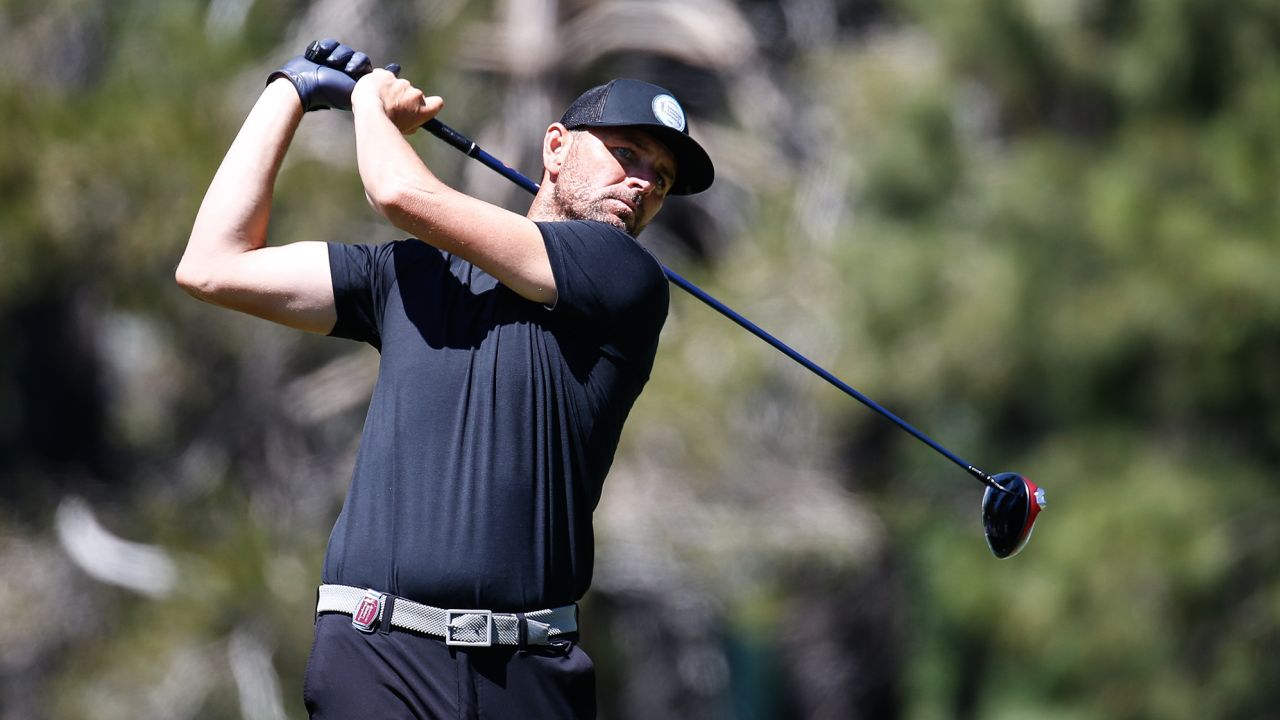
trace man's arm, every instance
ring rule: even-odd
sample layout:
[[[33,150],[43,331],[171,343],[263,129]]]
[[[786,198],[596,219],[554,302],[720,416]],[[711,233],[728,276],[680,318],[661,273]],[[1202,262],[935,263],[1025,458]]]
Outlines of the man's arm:
[[[358,82],[352,96],[358,164],[365,190],[371,204],[399,228],[440,249],[468,260],[526,299],[549,305],[556,301],[555,283],[542,235],[532,220],[456,191],[437,179],[401,134],[411,132],[438,113],[443,103],[438,97],[424,98],[421,91],[387,71],[375,70]]]
[[[179,286],[199,299],[311,332],[328,333],[337,321],[326,245],[322,242],[302,242],[280,247],[265,247],[274,183],[285,154],[304,112],[298,92],[288,79],[278,78],[269,84],[250,113],[212,181],[199,210],[186,249],[175,274]]]

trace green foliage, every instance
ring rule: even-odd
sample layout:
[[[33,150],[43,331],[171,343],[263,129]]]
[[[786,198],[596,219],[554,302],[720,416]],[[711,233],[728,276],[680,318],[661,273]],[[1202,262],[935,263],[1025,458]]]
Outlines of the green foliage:
[[[904,220],[898,206],[869,194],[870,213],[892,219],[890,242],[924,242],[894,226],[925,227],[939,233],[926,248],[888,251],[916,257],[909,273],[936,290],[885,310],[887,329],[909,316],[920,334],[942,333],[947,354],[918,391],[927,407],[964,398],[982,408],[979,439],[1048,488],[1050,503],[1035,540],[1021,557],[994,568],[974,553],[958,553],[934,512],[901,512],[900,527],[927,538],[911,552],[921,564],[920,610],[926,617],[918,674],[929,689],[913,713],[944,718],[957,709],[957,676],[937,670],[974,662],[978,717],[1254,717],[1268,714],[1277,700],[1264,678],[1272,676],[1278,629],[1269,607],[1280,577],[1265,565],[1267,521],[1280,500],[1268,476],[1280,448],[1276,369],[1278,365],[1276,251],[1280,152],[1272,118],[1276,117],[1279,7],[1261,2],[1226,13],[1213,3],[991,3],[903,4],[941,40],[957,87],[979,81],[993,121],[988,137],[961,138],[962,171],[944,195]],[[944,266],[963,263],[973,281],[954,291]],[[946,169],[954,152],[922,128],[915,141],[937,147]],[[895,113],[908,128],[920,109],[907,106]],[[956,95],[933,97],[942,113],[957,105]],[[963,337],[980,339],[981,355],[966,353]],[[893,295],[892,284],[880,282],[868,294]],[[979,315],[965,308],[981,301],[990,309]],[[878,247],[850,267],[873,263]]]

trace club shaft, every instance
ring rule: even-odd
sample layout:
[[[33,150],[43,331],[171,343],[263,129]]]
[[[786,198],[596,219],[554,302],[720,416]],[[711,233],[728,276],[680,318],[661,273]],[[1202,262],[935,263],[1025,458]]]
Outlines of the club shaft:
[[[792,348],[745,317],[667,267],[662,266],[668,280],[848,395],[889,420],[988,486],[1004,492],[992,479],[990,475],[965,461],[893,413]],[[538,191],[539,185],[483,150],[473,141],[437,119],[432,119],[423,126],[426,130],[455,148],[485,165],[532,194]]]
[[[508,166],[479,147],[474,141],[435,118],[424,124],[423,128],[456,149],[473,158],[495,171],[531,194],[537,194],[539,185],[516,170]]]
[[[986,484],[993,484],[986,473],[965,461],[898,416],[777,338],[753,322],[670,269],[663,267],[670,281],[751,333],[848,395],[889,420]]]

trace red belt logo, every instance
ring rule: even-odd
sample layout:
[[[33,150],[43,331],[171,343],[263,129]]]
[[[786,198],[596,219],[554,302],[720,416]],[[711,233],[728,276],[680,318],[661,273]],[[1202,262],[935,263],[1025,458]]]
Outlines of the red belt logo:
[[[379,618],[381,603],[381,596],[374,593],[366,593],[361,599],[352,617],[352,623],[356,628],[367,632],[372,630]]]

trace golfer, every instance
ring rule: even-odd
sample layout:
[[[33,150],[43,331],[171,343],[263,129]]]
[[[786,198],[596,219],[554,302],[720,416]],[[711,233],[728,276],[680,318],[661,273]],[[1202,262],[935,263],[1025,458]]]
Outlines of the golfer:
[[[591,582],[594,550],[592,516],[628,413],[650,374],[670,298],[662,266],[635,238],[660,210],[667,195],[699,193],[713,182],[713,164],[688,133],[684,109],[668,91],[648,83],[622,78],[584,92],[542,136],[542,186],[524,217],[458,192],[438,179],[404,139],[440,111],[443,103],[335,41],[323,41],[273,73],[210,183],[176,274],[178,283],[196,298],[303,330],[366,342],[380,351],[380,365],[347,498],[329,539],[319,587],[314,642],[303,689],[312,718],[559,718],[595,716],[593,664],[577,644],[577,605]],[[268,247],[268,224],[276,175],[305,111],[328,107],[352,110],[359,173],[370,204],[410,239],[382,244],[311,241]]]

